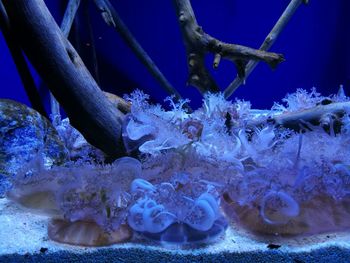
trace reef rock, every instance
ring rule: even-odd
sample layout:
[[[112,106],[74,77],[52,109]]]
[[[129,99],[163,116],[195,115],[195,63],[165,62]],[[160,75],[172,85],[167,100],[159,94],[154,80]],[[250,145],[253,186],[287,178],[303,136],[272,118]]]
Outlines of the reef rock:
[[[0,99],[0,174],[2,178],[0,181],[0,197],[8,186],[6,176],[13,176],[23,165],[31,160],[41,152],[46,166],[61,164],[67,159],[67,152],[56,131],[47,119],[34,110],[20,103],[10,100],[4,99]]]

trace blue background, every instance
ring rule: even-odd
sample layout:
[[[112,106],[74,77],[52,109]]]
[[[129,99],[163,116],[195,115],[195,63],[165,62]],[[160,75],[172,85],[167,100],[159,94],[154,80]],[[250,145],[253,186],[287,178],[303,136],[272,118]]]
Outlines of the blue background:
[[[344,84],[345,90],[349,91],[350,83],[350,0],[325,1],[311,0],[308,6],[301,5],[270,51],[284,54],[286,61],[273,71],[262,62],[249,77],[245,86],[241,86],[233,97],[250,100],[255,108],[270,108],[274,101],[278,101],[298,88],[309,89],[314,86],[325,95],[336,92],[340,84]],[[191,105],[195,108],[200,105],[201,97],[195,88],[186,86],[187,70],[185,51],[172,2],[168,0],[133,0],[111,1],[131,31],[168,79],[180,92],[185,97],[191,99]],[[203,0],[191,0],[199,23],[207,33],[223,41],[259,48],[290,0],[219,0],[215,1]],[[134,89],[139,88],[150,94],[155,101],[162,102],[167,95],[149,73],[115,31],[104,23],[92,4],[88,7],[93,29],[98,61],[100,85],[102,89],[121,95]],[[13,99],[29,104],[23,88],[2,35],[0,33],[0,97]],[[77,48],[87,66],[91,68],[91,45],[86,28],[87,17],[81,8],[70,38]],[[230,61],[222,61],[218,69],[212,73],[223,90],[236,76],[235,66]],[[45,1],[59,24],[64,11],[65,1],[53,0]],[[33,70],[33,73],[43,99],[47,102],[48,94],[47,90]],[[208,56],[208,63],[213,61]]]

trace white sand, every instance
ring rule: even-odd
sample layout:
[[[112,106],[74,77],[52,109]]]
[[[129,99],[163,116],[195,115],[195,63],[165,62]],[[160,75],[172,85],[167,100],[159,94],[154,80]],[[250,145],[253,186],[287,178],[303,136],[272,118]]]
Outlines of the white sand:
[[[165,253],[187,255],[194,255],[221,254],[226,252],[236,254],[242,254],[252,252],[267,252],[292,253],[308,253],[316,249],[326,249],[334,246],[350,251],[350,233],[325,234],[314,236],[285,239],[278,237],[257,237],[231,226],[226,232],[225,236],[217,242],[211,245],[202,248],[182,250],[152,245],[153,246],[131,243],[110,246],[109,248],[118,250],[122,249],[127,250],[132,249],[141,250],[147,250],[147,253]],[[49,253],[53,253],[63,251],[71,253],[78,254],[89,252],[93,253],[102,248],[89,248],[66,245],[57,243],[49,240],[47,236],[47,224],[49,219],[47,217],[33,214],[23,210],[11,202],[6,199],[0,199],[0,256],[3,255],[20,254],[19,255],[40,253],[41,247],[48,248]],[[281,245],[280,249],[270,249],[266,247],[270,243]]]

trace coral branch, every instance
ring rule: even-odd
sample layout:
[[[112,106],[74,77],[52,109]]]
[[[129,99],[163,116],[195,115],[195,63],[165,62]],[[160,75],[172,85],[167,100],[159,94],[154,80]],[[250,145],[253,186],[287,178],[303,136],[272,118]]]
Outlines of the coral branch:
[[[265,51],[269,50],[276,40],[291,18],[297,9],[303,1],[306,5],[309,2],[305,0],[292,0],[283,13],[271,31],[265,39],[263,43],[260,48],[260,50]],[[240,85],[244,83],[244,79],[239,76],[237,76],[231,84],[227,88],[224,93],[225,98],[229,98],[237,89]],[[259,62],[258,60],[250,60],[245,67],[245,76],[248,77],[255,68]]]
[[[181,95],[179,93],[169,82],[153,61],[146,52],[137,41],[124,23],[115,9],[112,5],[108,0],[94,0],[95,3],[105,22],[119,32],[123,39],[129,46],[133,51],[138,58],[145,66],[148,70],[153,76],[161,85],[165,91],[171,95],[175,95],[176,99],[181,99]]]
[[[21,49],[13,35],[9,20],[5,8],[0,0],[0,28],[6,41],[6,43],[9,49],[17,69],[27,95],[31,104],[34,109],[47,118],[47,114],[42,103],[41,104],[41,99],[36,87],[35,83],[32,77],[26,61],[22,53]]]
[[[216,58],[213,65],[215,69],[218,66],[219,58],[224,58],[232,61],[236,64],[239,77],[244,79],[245,73],[245,66],[248,60],[262,60],[269,64],[272,68],[284,60],[283,56],[279,54],[262,51],[239,45],[225,43],[205,33],[198,24],[190,2],[190,0],[173,0],[175,5],[177,14],[185,44],[188,59],[189,77],[188,84],[195,86],[203,94],[207,92],[218,92],[219,89],[215,81],[209,72],[205,65],[205,55],[208,53],[213,53]]]
[[[3,2],[9,17],[13,31],[18,38],[20,44],[31,62],[65,110],[73,126],[79,130],[90,143],[112,156],[122,155],[124,151],[121,139],[121,125],[124,115],[116,108],[111,103],[102,92],[83,63],[79,56],[62,32],[51,15],[43,0],[4,0]]]

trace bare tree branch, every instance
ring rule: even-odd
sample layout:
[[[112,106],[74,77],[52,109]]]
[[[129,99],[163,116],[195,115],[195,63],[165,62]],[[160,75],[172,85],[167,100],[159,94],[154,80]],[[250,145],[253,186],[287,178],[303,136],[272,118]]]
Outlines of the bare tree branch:
[[[8,14],[14,32],[18,38],[20,44],[28,57],[55,96],[62,105],[71,121],[72,125],[78,129],[91,144],[99,148],[111,156],[117,156],[124,153],[124,149],[121,138],[121,125],[124,115],[110,102],[99,88],[77,53],[62,32],[51,15],[43,0],[3,0],[4,5]]]
[[[92,74],[97,83],[100,85],[100,80],[99,76],[98,63],[96,50],[95,41],[92,23],[90,14],[89,9],[89,2],[87,1],[88,2],[84,2],[83,7],[83,18],[82,18],[84,27],[87,29],[87,39],[88,43],[84,46],[88,48],[88,54],[86,63]]]
[[[306,5],[309,2],[306,0],[292,0],[287,7],[273,28],[266,38],[260,48],[260,50],[266,51],[269,50],[276,40],[291,18],[300,5],[303,1]],[[241,84],[243,84],[245,79],[238,76],[229,85],[224,92],[224,95],[226,99],[230,97]],[[255,68],[259,62],[258,60],[250,60],[245,68],[245,74],[247,78]]]
[[[177,14],[185,44],[188,59],[189,77],[188,84],[195,86],[203,94],[206,92],[218,92],[219,89],[215,81],[209,72],[205,65],[205,55],[212,52],[215,56],[213,67],[217,68],[221,58],[224,58],[233,61],[236,65],[238,73],[241,78],[244,78],[245,74],[245,66],[249,59],[258,60],[262,60],[269,64],[272,68],[284,60],[283,56],[279,54],[262,51],[239,45],[225,43],[207,34],[203,30],[198,24],[190,2],[190,0],[173,0],[175,5]]]
[[[64,36],[65,36],[67,39],[71,30],[72,26],[74,20],[78,9],[80,5],[81,0],[69,0],[68,4],[61,23],[60,27]]]
[[[74,20],[81,1],[79,0],[69,0],[68,4],[63,17],[60,28],[61,28],[63,34],[67,39],[68,37]],[[50,101],[51,115],[52,123],[56,126],[58,125],[61,119],[60,111],[60,107],[59,104],[56,99],[50,91]]]
[[[41,101],[39,93],[36,87],[35,82],[31,74],[26,61],[22,53],[21,49],[13,35],[13,34],[7,14],[2,2],[0,1],[0,28],[2,32],[15,64],[27,95],[32,106],[32,107],[42,115],[48,117],[44,107]]]
[[[336,103],[332,103],[327,105],[319,105],[313,108],[304,110],[299,112],[286,113],[278,115],[271,119],[270,122],[278,126],[281,126],[298,131],[309,124],[316,125],[314,126],[324,125],[328,126],[329,124],[333,122],[335,128],[339,129],[341,122],[340,120],[345,114],[350,112],[350,102],[340,102]]]
[[[125,41],[130,47],[139,59],[153,76],[161,85],[167,93],[171,95],[175,95],[176,99],[181,99],[181,95],[179,93],[169,82],[146,52],[137,41],[124,23],[115,9],[109,1],[110,0],[94,0],[95,3],[105,22],[117,30]]]
[[[338,102],[333,102],[331,98],[326,98],[321,101],[314,107],[294,112],[288,112],[277,114],[267,119],[267,122],[276,126],[280,126],[294,130],[299,132],[299,131],[307,129],[312,129],[312,126],[320,126],[328,130],[330,130],[332,126],[334,132],[339,132],[343,123],[342,118],[346,116],[350,117],[350,101]],[[257,120],[251,121],[246,126],[254,127],[263,125],[266,121]],[[341,85],[336,96],[346,98],[344,91],[343,86]],[[270,114],[272,111],[264,111],[257,110],[257,114]]]

